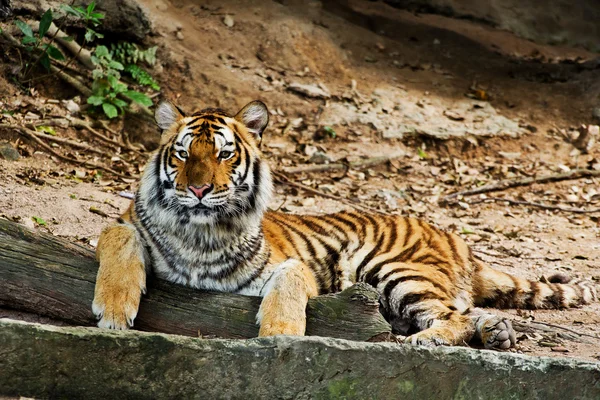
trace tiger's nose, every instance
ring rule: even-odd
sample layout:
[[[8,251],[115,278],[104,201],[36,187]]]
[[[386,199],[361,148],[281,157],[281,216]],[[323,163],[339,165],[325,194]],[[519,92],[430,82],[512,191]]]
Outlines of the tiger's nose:
[[[187,187],[194,193],[194,195],[199,199],[201,199],[212,190],[213,186],[212,184],[206,184],[199,187],[191,185]]]

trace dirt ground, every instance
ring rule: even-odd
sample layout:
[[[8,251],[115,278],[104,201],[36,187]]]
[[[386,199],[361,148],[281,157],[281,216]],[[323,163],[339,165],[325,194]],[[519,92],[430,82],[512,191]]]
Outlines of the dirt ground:
[[[279,183],[271,207],[295,213],[328,212],[355,206],[421,218],[462,235],[474,247],[476,255],[498,269],[535,280],[559,272],[600,281],[600,212],[593,212],[600,200],[599,178],[585,178],[525,186],[482,195],[467,196],[447,204],[439,201],[448,194],[504,180],[563,173],[579,168],[600,169],[600,150],[593,146],[586,155],[572,144],[580,124],[595,124],[591,109],[600,106],[600,71],[591,60],[596,56],[579,49],[542,46],[472,22],[404,12],[374,1],[239,1],[141,0],[154,21],[156,34],[147,41],[158,46],[160,64],[154,71],[162,86],[162,97],[176,101],[185,111],[216,106],[234,112],[253,99],[262,99],[271,109],[271,123],[264,137],[263,150],[274,170],[283,171],[289,179],[330,196],[324,197],[303,189]],[[0,213],[7,218],[94,246],[100,233],[129,203],[119,192],[133,192],[143,159],[125,151],[106,156],[74,152],[133,176],[126,179],[67,163],[0,127],[0,140],[5,136],[19,149],[22,157],[17,161],[0,160]],[[520,333],[516,351],[528,354],[600,359],[600,307],[598,303],[576,309],[555,311],[497,311],[516,320],[548,324],[549,332]],[[48,115],[65,115],[64,107],[47,99],[68,100],[75,94],[58,82],[46,82],[27,94],[0,78],[0,108],[23,114],[45,108]],[[315,173],[300,172],[296,169],[320,163],[351,163],[372,157],[393,155],[394,160],[367,168],[339,169]],[[80,130],[56,128],[59,135],[96,144]],[[308,85],[314,94],[298,93],[297,85]],[[542,209],[532,203],[561,207],[568,211]],[[74,154],[65,145],[52,148],[62,154]],[[509,204],[496,198],[518,200],[529,204]]]

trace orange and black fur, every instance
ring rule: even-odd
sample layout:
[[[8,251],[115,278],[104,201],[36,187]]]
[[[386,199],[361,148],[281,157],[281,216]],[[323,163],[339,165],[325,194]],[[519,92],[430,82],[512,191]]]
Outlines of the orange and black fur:
[[[103,230],[96,252],[100,262],[93,305],[101,327],[124,329],[132,325],[138,309],[140,297],[145,290],[146,270],[150,268],[161,278],[195,288],[263,296],[257,317],[261,336],[284,334],[303,335],[306,323],[305,308],[309,297],[340,291],[358,281],[366,282],[376,288],[381,295],[384,312],[397,332],[407,334],[409,343],[427,345],[459,345],[476,336],[489,348],[507,348],[515,343],[515,335],[509,322],[474,307],[485,306],[537,309],[574,307],[596,299],[596,288],[586,280],[568,284],[533,282],[497,271],[477,260],[461,238],[416,219],[354,211],[327,215],[291,215],[267,210],[272,187],[269,169],[259,150],[262,133],[268,122],[268,111],[263,103],[256,101],[248,104],[234,118],[219,110],[204,110],[188,116],[169,103],[161,103],[156,112],[157,122],[163,133],[161,146],[146,167],[135,198],[118,223]]]

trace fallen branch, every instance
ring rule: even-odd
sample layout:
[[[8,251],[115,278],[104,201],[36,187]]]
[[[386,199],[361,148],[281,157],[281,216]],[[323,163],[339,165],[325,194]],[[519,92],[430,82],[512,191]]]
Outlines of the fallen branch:
[[[64,38],[69,36],[57,27],[54,23],[52,23],[45,35],[56,41],[63,47],[73,54],[81,64],[90,70],[96,69],[91,59],[91,52],[81,46],[74,40],[69,41],[64,39]],[[39,31],[39,22],[36,21],[31,23],[32,31]]]
[[[68,162],[73,163],[79,165],[83,165],[91,168],[104,170],[113,174],[120,177],[129,179],[138,178],[135,176],[129,176],[121,173],[108,167],[88,161],[82,161],[71,158],[63,155],[55,151],[38,137],[37,132],[31,130],[27,128],[18,126],[12,126],[12,129],[33,140],[50,153],[58,158]]]
[[[34,135],[39,138],[64,144],[87,151],[102,155],[110,158],[110,156],[103,151],[97,148],[81,143],[76,142],[69,139],[64,138],[43,133],[32,130],[28,130],[30,135]],[[0,128],[18,129],[23,127],[13,124],[0,124]]]
[[[96,274],[98,266],[92,251],[57,237],[32,231],[8,220],[0,220],[0,306],[58,319],[72,324],[93,326],[96,322],[91,309]],[[222,293],[211,293],[184,287],[155,279],[149,282],[148,294],[143,297],[135,325],[136,329],[193,336],[213,335],[229,338],[248,338],[257,336],[258,330],[255,320],[261,298]],[[391,328],[379,311],[379,296],[369,285],[359,284],[334,295],[325,295],[310,299],[307,309],[307,334],[365,341],[375,336],[390,332]]]
[[[565,339],[577,342],[595,343],[585,338],[590,338],[600,340],[600,338],[596,337],[596,336],[576,331],[562,326],[541,322],[525,322],[517,320],[511,320],[514,329],[519,332],[532,333],[536,331],[540,331],[550,333],[554,333]]]
[[[84,129],[91,133],[95,137],[104,142],[108,144],[118,148],[125,147],[124,144],[118,142],[104,135],[93,128],[87,121],[71,117],[69,120],[72,127]],[[128,150],[133,150],[132,148]]]
[[[367,168],[382,164],[397,158],[404,157],[406,153],[402,153],[385,156],[374,157],[362,160],[346,163],[335,163],[316,165],[309,165],[284,168],[283,171],[290,174],[306,173],[323,172],[327,171],[344,170],[352,168],[355,169]]]
[[[307,192],[326,198],[338,201],[357,209],[360,209],[367,212],[379,214],[381,211],[371,207],[363,205],[358,204],[340,196],[335,195],[326,193],[323,192],[303,184],[291,181],[284,175],[280,172],[272,171],[273,177],[274,175],[276,181],[282,184],[300,189]]]
[[[520,179],[501,181],[497,183],[483,186],[478,188],[457,192],[446,196],[439,200],[441,204],[448,203],[460,197],[469,196],[485,193],[500,191],[516,187],[527,186],[538,183],[545,183],[584,178],[585,177],[595,177],[600,176],[600,171],[584,169],[575,169],[565,173],[552,175],[546,175],[538,177],[531,177]]]
[[[600,212],[600,208],[597,208],[588,210],[577,208],[572,208],[557,206],[547,205],[533,202],[494,197],[487,198],[466,202],[471,205],[475,204],[491,202],[505,202],[514,205],[522,205],[534,207],[549,210],[565,212],[574,213],[578,213],[583,214]]]

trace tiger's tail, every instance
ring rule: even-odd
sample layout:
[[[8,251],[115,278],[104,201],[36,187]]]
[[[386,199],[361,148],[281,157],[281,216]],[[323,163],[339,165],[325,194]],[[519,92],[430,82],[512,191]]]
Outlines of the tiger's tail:
[[[474,281],[474,300],[475,306],[485,307],[531,309],[553,309],[568,308],[590,303],[598,300],[598,288],[593,282],[585,280],[578,280],[572,281],[564,275],[556,274],[547,279],[543,278],[537,282],[519,278],[503,272],[495,270],[478,261]]]

